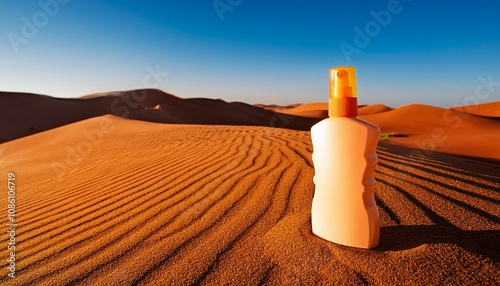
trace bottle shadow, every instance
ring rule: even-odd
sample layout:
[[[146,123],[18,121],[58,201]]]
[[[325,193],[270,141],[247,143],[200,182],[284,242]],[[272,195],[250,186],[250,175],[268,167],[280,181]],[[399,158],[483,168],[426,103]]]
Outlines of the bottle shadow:
[[[445,227],[434,225],[410,225],[408,226],[389,226],[381,227],[380,236],[380,243],[378,247],[373,250],[378,251],[399,251],[412,249],[427,244],[434,244],[449,243],[454,244],[470,252],[479,254],[489,258],[495,262],[500,262],[500,250],[498,242],[500,241],[500,230],[463,230],[456,228]]]

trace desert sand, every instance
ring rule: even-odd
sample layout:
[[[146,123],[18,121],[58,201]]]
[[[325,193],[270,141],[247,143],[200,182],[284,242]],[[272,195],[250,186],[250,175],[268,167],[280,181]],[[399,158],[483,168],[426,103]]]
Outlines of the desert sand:
[[[0,143],[45,131],[82,120],[107,114],[111,114],[126,118],[152,122],[195,124],[268,126],[301,130],[307,130],[321,119],[277,113],[255,106],[240,102],[227,102],[220,99],[196,98],[190,98],[184,99],[157,89],[140,89],[136,90],[109,92],[87,95],[80,98],[56,98],[44,95],[25,93],[0,92]]]
[[[380,142],[377,152],[380,160],[376,172],[377,185],[375,193],[381,219],[381,245],[373,250],[353,249],[322,240],[311,233],[310,210],[314,190],[310,135],[308,131],[256,126],[161,124],[106,115],[82,120],[0,144],[0,173],[6,178],[9,171],[15,172],[17,179],[18,248],[15,280],[7,277],[6,259],[1,259],[0,284],[7,285],[236,285],[348,285],[359,284],[392,285],[499,285],[500,255],[498,244],[500,237],[500,171],[498,163],[482,161],[394,145],[392,141],[412,137],[392,137],[386,142]],[[397,120],[399,113],[417,112],[428,107],[410,106],[366,116],[384,127],[384,131],[410,135],[419,132],[424,123],[407,130],[404,120]],[[463,128],[498,127],[493,119],[463,119]],[[460,134],[452,135],[452,126],[443,127],[450,143]],[[0,222],[6,230],[7,216],[1,215]],[[430,119],[437,118],[442,110],[435,110]],[[9,236],[4,230],[0,238],[5,242]],[[404,117],[409,120],[419,116],[411,113]],[[9,256],[5,246],[2,251],[4,258]],[[448,144],[442,141],[437,148]],[[2,207],[6,213],[6,201]]]
[[[322,119],[328,117],[328,103],[318,102],[317,103],[295,104],[287,106],[267,105],[258,104],[256,105],[265,109],[274,111],[280,113],[298,116],[303,116],[313,118],[318,118]]]
[[[490,102],[479,104],[468,105],[462,106],[458,106],[450,108],[452,110],[470,114],[475,115],[487,117],[500,118],[500,101],[496,101],[494,102]]]
[[[500,101],[450,108],[443,108],[419,104],[412,104],[394,108],[380,104],[366,105],[359,108],[359,117],[380,127],[382,132],[388,135],[383,141],[386,142],[418,149],[424,154],[431,154],[436,152],[500,161],[500,148],[498,142],[500,142]],[[317,114],[327,114],[327,103],[298,105],[291,108],[279,108],[273,107],[269,109],[293,115],[311,115],[315,118],[321,119]]]
[[[418,104],[410,104],[385,112],[361,116],[359,117],[380,126],[383,133],[392,134],[387,141],[396,144],[421,149],[423,154],[430,154],[436,152],[446,153],[500,161],[500,148],[498,142],[500,142],[500,120],[492,117],[477,116],[443,108]]]

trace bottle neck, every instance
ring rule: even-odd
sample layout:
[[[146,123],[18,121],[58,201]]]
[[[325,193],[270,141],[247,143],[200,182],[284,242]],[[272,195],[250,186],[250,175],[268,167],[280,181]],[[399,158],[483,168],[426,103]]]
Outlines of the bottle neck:
[[[341,98],[329,98],[329,117],[354,117],[358,115],[358,104],[357,97],[345,97]]]

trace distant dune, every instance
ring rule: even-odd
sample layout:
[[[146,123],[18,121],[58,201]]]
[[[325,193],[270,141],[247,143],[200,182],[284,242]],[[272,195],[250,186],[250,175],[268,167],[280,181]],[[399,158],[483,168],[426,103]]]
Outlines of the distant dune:
[[[7,172],[16,172],[17,190],[16,279],[8,278],[6,242],[0,266],[0,285],[320,285],[498,285],[500,222],[500,172],[496,164],[436,153],[423,154],[417,150],[381,142],[377,150],[380,160],[375,174],[377,181],[375,193],[381,220],[381,245],[373,250],[355,249],[334,244],[314,236],[311,231],[310,213],[314,187],[310,132],[272,127],[159,124],[105,115],[77,122],[0,144],[0,171],[6,183]],[[430,131],[424,124],[443,128],[439,119],[443,111],[432,107],[414,105],[372,115],[373,120],[391,127],[384,131],[412,132],[404,121],[411,122],[420,133]],[[486,118],[470,118],[463,121],[463,128],[472,128],[472,124],[487,124]],[[214,103],[201,100],[193,103],[201,111]],[[7,230],[7,215],[1,215],[0,224]],[[0,238],[5,243],[10,237],[4,230]],[[450,127],[444,131],[452,141],[454,137]],[[177,101],[181,111],[186,101]]]
[[[314,118],[318,118],[323,119],[328,117],[328,103],[318,102],[319,103],[314,103],[296,104],[287,106],[267,105],[255,105],[263,108],[286,114],[309,117]],[[359,115],[363,115],[374,114],[391,110],[393,109],[382,104],[375,104],[369,105],[360,106],[358,111]]]
[[[25,93],[0,92],[0,143],[48,130],[71,123],[90,118],[107,114],[125,114],[131,111],[148,107],[153,107],[161,102],[178,100],[178,98],[172,95],[159,90],[151,89],[106,93],[86,99],[76,98],[56,98],[44,95]]]
[[[382,132],[390,135],[383,141],[395,144],[421,149],[423,153],[428,154],[436,152],[441,152],[465,156],[477,157],[487,159],[500,160],[500,149],[497,144],[500,140],[500,122],[497,117],[500,113],[500,102],[492,102],[479,105],[456,107],[448,109],[418,104],[413,104],[400,107],[394,109],[382,104],[359,106],[359,117],[380,126]],[[306,104],[280,107],[275,105],[262,107],[272,110],[292,115],[299,115],[322,119],[328,117],[328,103],[310,103]],[[481,115],[480,117],[471,114]]]
[[[364,115],[368,115],[380,113],[392,110],[394,109],[382,104],[372,104],[374,105],[369,105],[361,106],[358,111],[359,116]]]
[[[277,112],[285,114],[315,118],[319,118],[322,119],[328,117],[328,103],[307,103],[305,104],[296,104],[287,106],[267,105],[257,105],[263,108]]]
[[[93,94],[81,98],[65,99],[36,94],[0,92],[0,143],[12,140],[89,118],[109,114],[115,115],[127,118],[147,121],[167,123],[202,124],[231,125],[247,125],[280,127],[301,130],[307,130],[319,120],[312,118],[280,114],[244,103],[210,99],[198,98],[183,99],[156,89],[139,90]]]
[[[388,142],[405,146],[422,149],[424,153],[442,152],[446,153],[490,159],[500,160],[500,148],[497,146],[500,141],[500,121],[495,119],[476,116],[466,114],[449,109],[417,104],[411,104],[388,111],[380,113],[360,116],[361,118],[380,126],[382,133],[395,133],[387,140]]]
[[[185,99],[154,89],[98,93],[74,99],[63,99],[34,94],[0,92],[0,143],[5,142],[90,118],[107,114],[120,116],[125,118],[160,123],[226,125],[265,126],[307,131],[316,123],[328,116],[328,103],[318,103],[294,104],[283,106],[258,104],[252,105],[240,102],[226,102],[220,99],[192,98]],[[447,109],[417,104],[412,104],[394,109],[382,104],[359,106],[359,117],[379,126],[383,133],[389,134],[384,140],[390,143],[421,149],[424,153],[440,152],[486,159],[500,160],[500,150],[497,146],[500,141],[500,101],[475,105],[456,107]]]
[[[293,115],[282,114],[260,108],[241,102],[228,102],[218,99],[218,100],[202,98],[190,98],[172,102],[160,103],[158,110],[146,110],[133,112],[126,118],[156,122],[167,123],[190,124],[229,125],[266,126],[299,130],[310,130],[311,126],[318,122],[319,119]]]
[[[496,102],[491,102],[473,105],[471,105],[459,106],[450,108],[451,110],[456,111],[462,112],[474,115],[487,117],[500,118],[500,101],[494,101]]]

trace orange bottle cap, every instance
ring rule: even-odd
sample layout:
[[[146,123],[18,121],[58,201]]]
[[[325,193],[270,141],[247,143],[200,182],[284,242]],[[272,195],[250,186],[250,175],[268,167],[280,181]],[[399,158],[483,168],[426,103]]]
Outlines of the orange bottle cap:
[[[329,111],[329,117],[352,117],[358,115],[357,96],[356,84],[355,67],[353,66],[341,66],[341,67],[330,68],[330,88]]]

